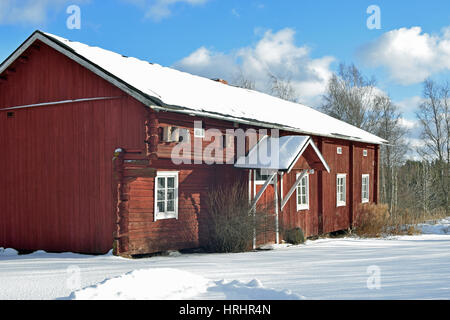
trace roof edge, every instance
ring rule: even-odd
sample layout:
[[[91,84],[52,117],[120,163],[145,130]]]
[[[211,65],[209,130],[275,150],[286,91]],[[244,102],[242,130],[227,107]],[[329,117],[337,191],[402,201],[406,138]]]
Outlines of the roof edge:
[[[240,118],[224,114],[205,111],[201,111],[180,106],[168,105],[158,98],[148,95],[94,63],[57,39],[48,35],[44,32],[40,30],[36,30],[11,54],[0,64],[0,74],[4,72],[13,62],[37,40],[41,41],[69,58],[85,67],[89,70],[123,91],[139,101],[149,108],[162,111],[179,113],[205,117],[221,120],[235,122],[248,125],[253,125],[271,129],[277,129],[314,136],[335,139],[339,139],[376,145],[383,145],[389,142],[381,138],[379,142],[369,141],[353,137],[342,137],[331,135],[327,135],[310,132],[276,123],[272,123],[260,121],[254,119]]]

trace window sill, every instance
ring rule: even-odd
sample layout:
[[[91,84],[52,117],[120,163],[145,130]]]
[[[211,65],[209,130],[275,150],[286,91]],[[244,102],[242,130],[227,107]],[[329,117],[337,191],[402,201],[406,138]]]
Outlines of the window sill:
[[[255,185],[264,185],[266,181],[255,181]],[[272,183],[271,181],[269,185],[274,185],[273,181]]]
[[[174,214],[170,214],[162,215],[161,214],[155,217],[155,222],[161,220],[168,220],[173,219],[178,220],[178,216]]]

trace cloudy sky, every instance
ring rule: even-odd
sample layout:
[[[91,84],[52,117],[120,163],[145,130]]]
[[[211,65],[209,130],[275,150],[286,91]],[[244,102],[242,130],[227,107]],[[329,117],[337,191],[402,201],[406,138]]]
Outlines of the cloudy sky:
[[[68,38],[192,73],[212,78],[222,78],[232,82],[242,74],[254,81],[259,90],[267,90],[269,81],[268,73],[291,80],[303,103],[318,108],[328,80],[340,62],[356,64],[367,76],[376,76],[378,88],[389,94],[401,108],[404,114],[403,124],[414,131],[416,124],[414,114],[422,92],[422,82],[427,78],[442,80],[450,78],[450,0],[399,0],[393,1],[375,0],[317,1],[295,0],[108,0],[0,0],[0,60],[4,59],[34,31],[38,29]],[[68,29],[66,22],[70,15],[66,9],[71,5],[78,5],[81,11],[81,29]],[[367,21],[373,14],[366,11],[373,4],[380,8],[380,29],[368,29]]]

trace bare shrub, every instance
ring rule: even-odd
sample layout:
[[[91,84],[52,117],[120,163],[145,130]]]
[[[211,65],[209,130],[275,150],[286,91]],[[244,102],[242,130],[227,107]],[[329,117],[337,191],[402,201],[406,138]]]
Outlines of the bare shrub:
[[[428,213],[412,211],[405,209],[397,209],[393,214],[389,214],[388,205],[386,204],[363,204],[358,207],[354,231],[358,236],[365,237],[378,237],[388,235],[414,235],[422,233],[415,225],[429,221],[435,221],[446,217],[445,210],[437,210]]]
[[[388,223],[389,217],[389,212],[387,204],[363,204],[358,207],[357,212],[357,217],[355,223],[355,233],[360,236],[365,237],[380,237],[386,229]]]
[[[210,252],[237,252],[248,251],[252,249],[253,238],[269,230],[275,228],[267,225],[266,221],[271,221],[269,212],[270,208],[262,206],[257,206],[255,212],[251,212],[251,207],[248,198],[247,191],[247,185],[241,182],[237,182],[230,185],[217,187],[209,192],[206,201],[209,212],[209,218],[208,222],[209,228],[205,249]]]

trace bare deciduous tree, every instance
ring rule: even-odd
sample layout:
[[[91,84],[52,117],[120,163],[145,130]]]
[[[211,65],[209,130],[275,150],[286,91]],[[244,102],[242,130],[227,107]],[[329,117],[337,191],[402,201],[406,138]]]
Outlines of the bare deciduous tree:
[[[408,150],[408,145],[405,138],[408,132],[405,128],[401,126],[399,122],[402,114],[398,111],[398,107],[394,105],[389,97],[380,95],[375,98],[374,107],[379,115],[379,119],[375,133],[382,138],[390,142],[389,144],[381,146],[380,185],[380,193],[382,202],[387,204],[391,214],[396,211],[398,204],[398,185],[399,181],[398,176],[400,166],[404,163],[406,154]]]
[[[449,202],[448,194],[450,190],[449,186],[450,136],[449,112],[450,98],[450,86],[448,82],[441,85],[431,80],[425,80],[424,85],[423,96],[424,100],[417,113],[417,117],[422,128],[421,138],[423,138],[424,146],[418,149],[418,153],[428,162],[436,162],[438,171],[437,176],[439,188],[439,196],[437,200],[448,212]]]
[[[291,78],[285,78],[277,76],[270,72],[267,72],[270,80],[270,91],[272,95],[285,100],[298,103],[299,99],[298,94],[291,82]]]
[[[322,111],[327,114],[333,117],[344,121],[360,128],[373,132],[377,124],[378,116],[374,107],[374,101],[376,96],[375,79],[373,78],[369,79],[363,76],[354,64],[348,66],[344,64],[340,64],[338,72],[333,75],[328,84],[327,92],[323,97],[324,102],[322,106]]]
[[[237,87],[253,90],[255,90],[255,81],[251,79],[247,76],[244,73],[241,68],[239,68],[239,72],[235,78],[234,83]]]

